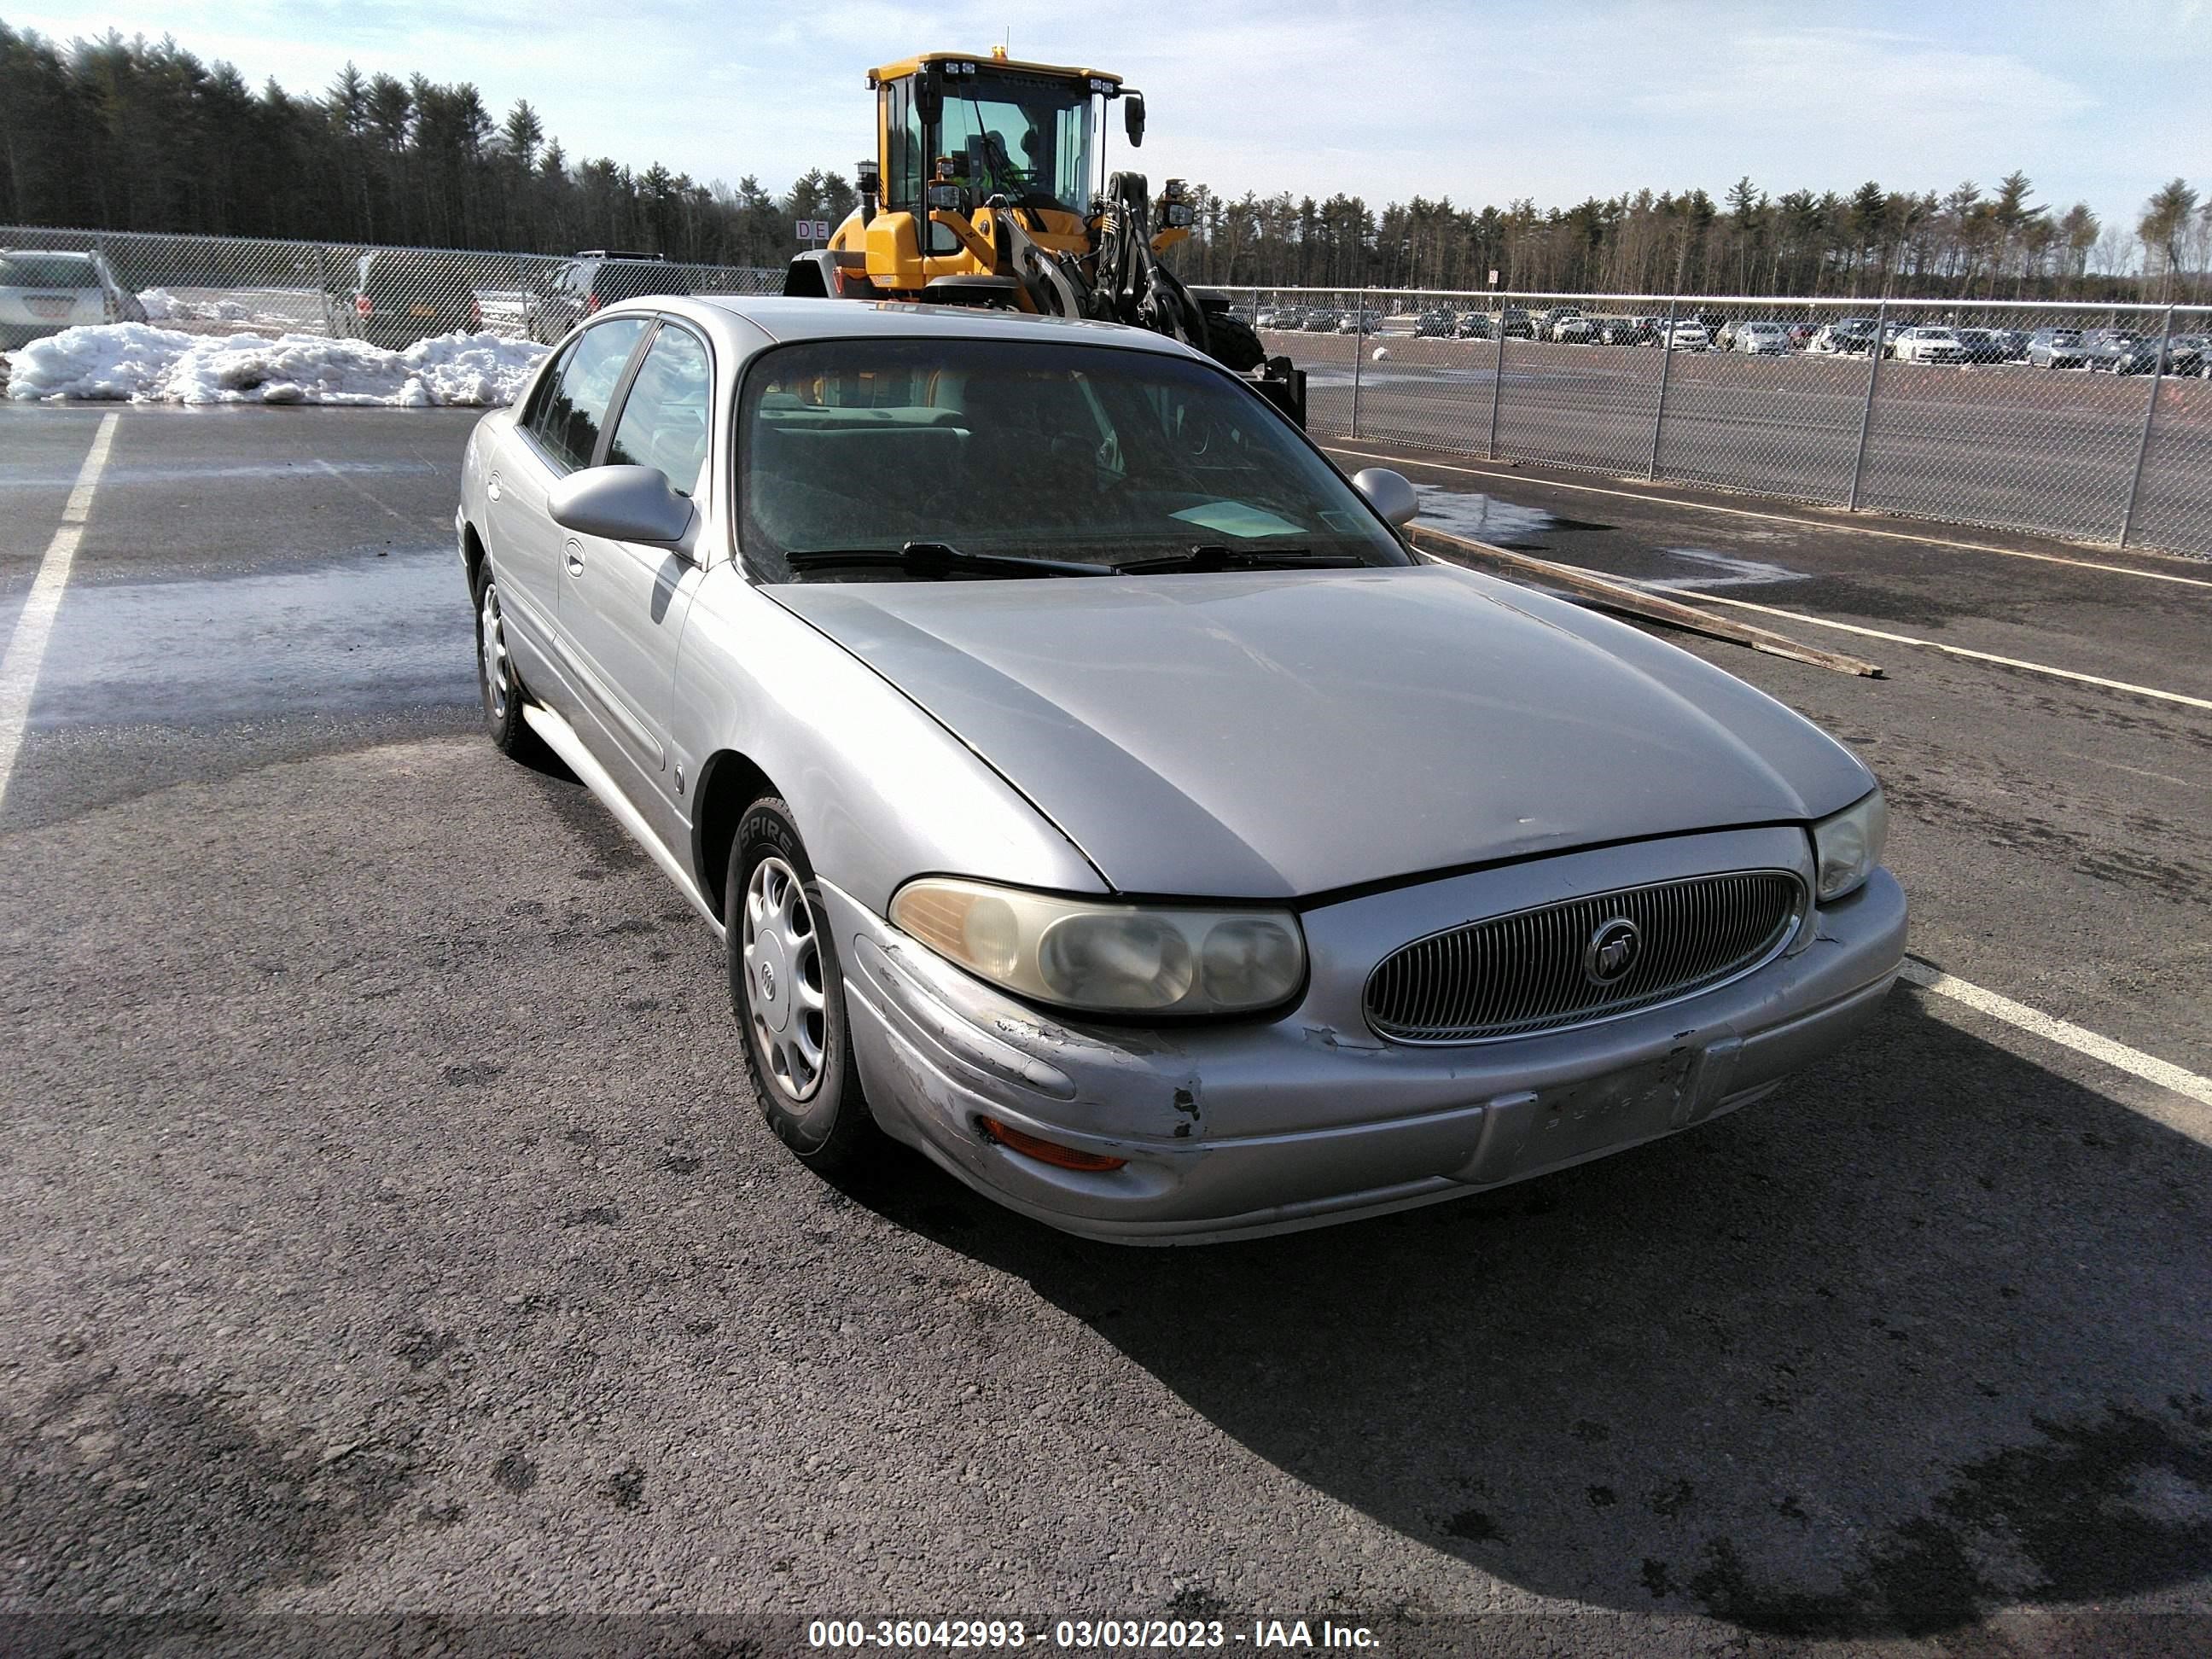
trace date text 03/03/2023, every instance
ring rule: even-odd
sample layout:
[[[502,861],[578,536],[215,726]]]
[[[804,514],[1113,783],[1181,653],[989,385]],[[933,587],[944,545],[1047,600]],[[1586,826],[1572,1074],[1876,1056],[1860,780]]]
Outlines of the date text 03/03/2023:
[[[1033,1644],[1073,1651],[1164,1650],[1219,1649],[1240,1646],[1261,1650],[1369,1650],[1379,1644],[1373,1632],[1364,1626],[1334,1620],[1253,1619],[1246,1629],[1219,1620],[1152,1619],[1066,1619],[1032,1630],[1024,1620],[909,1619],[891,1620],[814,1620],[806,1626],[809,1646],[820,1649],[968,1650],[1024,1648]]]

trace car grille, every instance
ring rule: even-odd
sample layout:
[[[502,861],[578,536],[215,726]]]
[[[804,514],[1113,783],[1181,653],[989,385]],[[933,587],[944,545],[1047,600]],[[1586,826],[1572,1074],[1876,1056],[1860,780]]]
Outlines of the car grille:
[[[1469,1042],[1551,1030],[1617,1017],[1708,989],[1760,966],[1786,944],[1802,914],[1806,889],[1798,876],[1784,871],[1751,871],[1633,887],[1470,923],[1409,944],[1386,958],[1369,977],[1364,998],[1370,1023],[1380,1035],[1407,1042]],[[1620,918],[1636,924],[1639,952],[1614,983],[1596,984],[1584,969],[1584,955],[1599,931]]]

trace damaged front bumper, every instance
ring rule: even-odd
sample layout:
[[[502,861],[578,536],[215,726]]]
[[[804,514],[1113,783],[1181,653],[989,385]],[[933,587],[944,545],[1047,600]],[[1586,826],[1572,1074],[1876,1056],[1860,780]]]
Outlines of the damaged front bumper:
[[[1486,1042],[1415,1047],[1383,1042],[1365,1026],[1358,1000],[1369,969],[1399,945],[1464,921],[1650,881],[1744,868],[1810,869],[1803,832],[1775,828],[1700,836],[1559,857],[1407,887],[1304,911],[1313,975],[1297,1008],[1259,1021],[1147,1029],[1063,1022],[954,968],[833,886],[823,884],[863,1083],[883,1127],[987,1195],[1049,1224],[1087,1237],[1136,1243],[1193,1243],[1283,1231],[1442,1200],[1571,1165],[1691,1127],[1753,1100],[1870,1019],[1901,966],[1907,912],[1902,890],[1885,870],[1850,896],[1811,913],[1784,953],[1749,975],[1678,1002],[1596,1024]],[[1006,1148],[981,1128],[986,1116],[1028,1134],[1127,1163],[1106,1174],[1062,1170]]]

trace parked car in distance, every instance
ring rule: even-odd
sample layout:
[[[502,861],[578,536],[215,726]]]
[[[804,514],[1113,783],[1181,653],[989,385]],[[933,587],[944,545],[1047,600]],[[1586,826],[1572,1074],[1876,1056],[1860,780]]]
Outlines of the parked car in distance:
[[[591,250],[579,254],[557,270],[542,304],[538,338],[550,342],[559,339],[586,318],[621,300],[649,295],[684,295],[690,291],[684,274],[657,253]]]
[[[1455,331],[1457,337],[1462,338],[1490,339],[1495,337],[1495,328],[1491,313],[1480,311],[1468,311],[1459,317]]]
[[[1706,351],[1711,346],[1711,333],[1702,322],[1678,318],[1671,325],[1662,319],[1657,325],[1660,342],[1666,349],[1674,350]]]
[[[1874,319],[1845,318],[1834,320],[1822,327],[1815,336],[1809,349],[1821,355],[1863,355],[1870,349],[1876,325]]]
[[[1579,318],[1581,313],[1578,308],[1571,306],[1560,306],[1547,308],[1535,315],[1532,324],[1533,337],[1541,341],[1554,341],[1557,337],[1557,329],[1561,323],[1570,318]]]
[[[2087,368],[2094,349],[2086,345],[2082,331],[2053,327],[2035,330],[2031,336],[2026,359],[2032,366],[2045,368]]]
[[[2157,372],[2167,374],[2192,375],[2203,366],[2202,337],[2181,335],[2167,340],[2158,335],[2142,335],[2122,349],[2112,367],[2121,374],[2136,374]]]
[[[1961,349],[1963,362],[1972,364],[1995,364],[2009,361],[2010,342],[2002,331],[1982,327],[1960,326],[1952,331]]]
[[[1295,331],[1303,325],[1304,313],[1302,308],[1293,304],[1261,307],[1256,316],[1255,325],[1257,328],[1275,331]]]
[[[1453,313],[1446,309],[1437,308],[1422,311],[1415,317],[1413,333],[1418,337],[1448,337],[1453,335],[1457,326],[1457,320]]]
[[[1419,505],[1404,477],[1374,469],[1347,481],[1304,433],[1216,362],[1151,331],[941,308],[721,296],[629,301],[601,311],[540,366],[517,404],[484,416],[465,444],[454,535],[474,613],[483,720],[500,750],[551,749],[718,934],[751,1103],[797,1158],[826,1174],[902,1142],[981,1194],[1042,1223],[1101,1239],[1160,1243],[1255,1236],[1441,1201],[1619,1152],[1750,1104],[1873,1020],[1904,961],[1905,897],[1881,863],[1887,812],[1874,774],[1820,728],[1696,655],[1539,589],[1414,557],[1400,534]],[[513,1021],[558,1018],[523,996]]]
[[[1382,325],[1382,313],[1373,309],[1356,309],[1345,312],[1338,318],[1337,332],[1346,334],[1364,334],[1376,332]]]
[[[1917,363],[1956,363],[1966,361],[1966,348],[1952,328],[1945,325],[1923,325],[1905,328],[1892,343],[1891,354],[1897,361]]]
[[[1650,343],[1656,338],[1655,320],[1648,317],[1624,316],[1605,316],[1594,319],[1597,341],[1607,345],[1632,346]]]
[[[1550,337],[1555,343],[1588,344],[1595,343],[1599,336],[1598,320],[1578,312],[1555,319],[1552,325]]]
[[[1502,332],[1507,337],[1535,338],[1536,321],[1525,308],[1516,307],[1505,307],[1498,315]]]
[[[342,332],[385,349],[402,349],[422,339],[451,333],[477,331],[484,321],[477,291],[464,264],[448,253],[404,248],[374,250],[358,256],[349,303],[339,306],[337,320]]]
[[[1306,310],[1303,327],[1304,331],[1322,332],[1336,332],[1345,313],[1336,309],[1319,307]]]
[[[1790,349],[1795,351],[1804,351],[1811,349],[1814,341],[1820,331],[1820,325],[1807,319],[1792,322],[1785,325]]]
[[[1734,325],[1726,349],[1735,352],[1753,355],[1788,356],[1791,349],[1787,328],[1777,320],[1746,320]]]
[[[0,349],[12,349],[70,327],[125,321],[146,322],[148,314],[133,293],[118,280],[104,254],[98,251],[15,250],[0,250]]]

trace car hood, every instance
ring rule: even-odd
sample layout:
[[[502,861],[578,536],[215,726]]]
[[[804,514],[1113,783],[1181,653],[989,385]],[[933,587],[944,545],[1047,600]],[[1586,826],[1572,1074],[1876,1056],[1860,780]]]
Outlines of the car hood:
[[[1239,898],[1303,896],[1446,868],[1652,836],[1825,816],[1863,794],[1872,777],[1842,746],[1771,698],[1686,653],[1561,601],[1452,567],[1015,580],[785,584],[767,592],[881,673],[1028,797],[1121,892]]]

